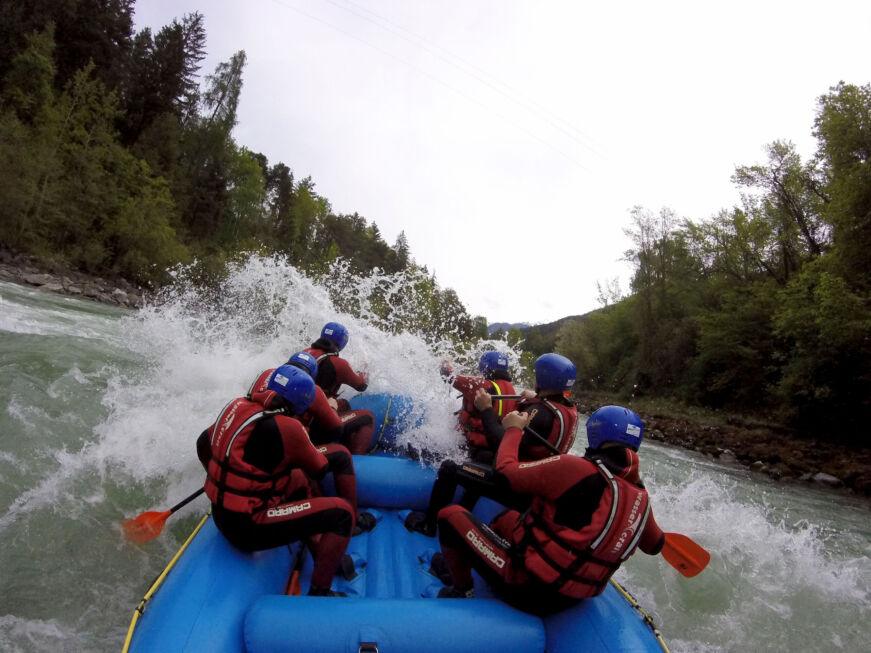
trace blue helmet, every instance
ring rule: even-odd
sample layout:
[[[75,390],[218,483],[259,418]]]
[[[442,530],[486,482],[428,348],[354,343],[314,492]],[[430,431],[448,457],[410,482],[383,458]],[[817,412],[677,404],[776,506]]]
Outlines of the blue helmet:
[[[311,376],[305,371],[293,366],[286,364],[277,368],[270,377],[267,388],[275,392],[290,405],[294,414],[300,415],[306,411],[315,399],[315,383]]]
[[[573,362],[560,354],[550,353],[541,356],[534,362],[534,368],[536,380],[535,384],[537,390],[557,390],[564,391],[570,389],[576,381],[576,368]]]
[[[479,360],[478,369],[481,373],[486,374],[490,372],[499,371],[507,372],[509,368],[508,365],[508,359],[506,355],[496,351],[488,351],[483,354]]]
[[[339,352],[347,345],[349,338],[348,330],[342,324],[335,322],[329,322],[323,326],[320,338],[326,340],[334,345]]]
[[[288,359],[287,364],[296,367],[305,371],[313,378],[316,378],[318,367],[315,357],[305,351],[301,351],[294,354]]]
[[[600,408],[592,413],[587,422],[586,427],[589,445],[593,449],[597,449],[606,443],[616,443],[630,448],[637,451],[642,442],[644,425],[638,414],[631,410],[620,406],[609,405]]]

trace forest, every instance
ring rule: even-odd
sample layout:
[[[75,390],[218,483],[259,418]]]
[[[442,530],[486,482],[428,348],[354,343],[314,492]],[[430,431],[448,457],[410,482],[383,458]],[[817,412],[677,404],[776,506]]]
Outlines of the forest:
[[[813,157],[803,161],[791,142],[775,141],[766,146],[766,161],[737,167],[731,180],[740,189],[741,203],[706,220],[684,219],[668,208],[655,212],[635,206],[627,233],[632,245],[624,257],[634,266],[630,293],[625,298],[607,286],[600,292],[603,308],[562,325],[555,339],[557,349],[577,362],[581,389],[614,392],[624,396],[654,396],[676,398],[692,404],[762,415],[825,438],[867,446],[871,417],[871,85],[859,86],[840,82],[819,99],[813,130],[819,147]]]
[[[233,139],[247,62],[244,51],[236,52],[207,75],[200,72],[206,49],[206,21],[200,12],[185,15],[158,30],[133,30],[134,0],[0,0],[0,246],[87,272],[121,276],[153,289],[167,282],[171,266],[196,262],[204,278],[220,274],[226,262],[247,252],[281,256],[316,275],[341,258],[348,273],[384,272],[411,275],[407,290],[417,308],[405,321],[433,339],[448,336],[466,341],[486,335],[486,321],[469,315],[454,290],[440,288],[426,268],[415,263],[403,232],[392,246],[384,241],[376,224],[357,214],[337,215],[309,177],[298,178],[286,162],[271,162]],[[628,296],[607,285],[600,292],[601,310],[507,336],[535,355],[555,348],[578,363],[580,388],[626,396],[668,397],[712,408],[763,415],[830,438],[865,445],[871,416],[871,87],[840,82],[819,98],[813,130],[818,144],[816,154],[804,161],[791,142],[776,141],[766,146],[766,161],[736,167],[732,180],[741,191],[741,203],[704,219],[679,217],[670,209],[633,208],[626,259],[634,268]],[[381,312],[401,311],[402,298],[391,296]]]
[[[94,274],[116,275],[154,289],[167,282],[171,266],[195,261],[205,280],[222,272],[225,262],[248,252],[284,255],[297,266],[316,274],[341,257],[355,272],[405,273],[435,318],[422,327],[427,334],[469,337],[483,329],[481,320],[473,321],[453,290],[440,288],[431,274],[413,261],[404,232],[391,247],[384,241],[376,224],[357,214],[337,215],[309,177],[298,178],[289,165],[245,148],[232,137],[243,87],[246,54],[239,50],[205,76],[200,71],[206,51],[206,23],[202,13],[187,14],[154,32],[148,28],[133,32],[134,0],[0,0],[0,246]]]

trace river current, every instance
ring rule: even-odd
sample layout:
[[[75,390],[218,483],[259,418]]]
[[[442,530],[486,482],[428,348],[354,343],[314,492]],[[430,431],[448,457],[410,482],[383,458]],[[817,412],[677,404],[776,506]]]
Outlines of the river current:
[[[162,537],[141,547],[127,543],[121,534],[120,521],[147,509],[163,509],[201,486],[203,474],[193,449],[196,437],[230,398],[243,394],[256,375],[314,340],[323,322],[335,319],[348,325],[352,340],[343,354],[371,375],[371,390],[410,393],[426,411],[425,423],[408,436],[410,441],[449,456],[456,453],[451,426],[457,399],[442,385],[437,369],[443,356],[469,362],[480,352],[453,352],[448,344],[428,342],[412,333],[387,334],[368,305],[400,296],[409,285],[400,277],[341,278],[341,285],[316,283],[280,260],[253,258],[233,269],[219,294],[198,292],[181,277],[160,303],[132,312],[0,282],[0,651],[108,651],[120,649],[133,607],[207,507],[202,497],[173,517]],[[683,579],[660,558],[636,554],[616,575],[654,617],[673,651],[850,651],[871,649],[871,514],[867,503],[849,495],[768,481],[687,451],[646,442],[641,451],[642,472],[652,495],[657,520],[666,530],[686,533],[712,553],[710,568],[694,579]],[[334,308],[337,301],[365,317],[357,319]],[[582,451],[586,440],[581,428],[576,446]]]

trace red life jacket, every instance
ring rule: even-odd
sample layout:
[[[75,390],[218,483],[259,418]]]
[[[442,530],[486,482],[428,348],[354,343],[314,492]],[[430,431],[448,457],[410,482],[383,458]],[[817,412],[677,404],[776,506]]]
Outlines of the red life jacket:
[[[337,394],[342,384],[337,380],[335,370],[332,365],[325,365],[321,363],[328,361],[330,357],[337,357],[339,352],[330,352],[313,347],[302,350],[314,357],[318,365],[318,369],[315,381],[318,386],[321,387],[328,398],[334,398]]]
[[[556,503],[536,497],[525,515],[515,528],[514,539],[519,545],[519,553],[527,570],[561,595],[579,599],[598,595],[603,591],[613,573],[636,549],[644,531],[651,509],[647,490],[612,474],[601,462],[591,461],[590,475],[598,473],[603,475],[607,484],[599,505],[592,515],[590,523],[579,529],[573,529],[555,522]]]
[[[264,406],[269,406],[273,398],[278,395],[275,392],[268,389],[268,382],[275,368],[270,368],[261,373],[250,387],[246,396],[249,400]]]
[[[210,459],[207,466],[207,476],[204,487],[207,495],[212,503],[234,512],[251,514],[267,507],[272,500],[277,500],[286,494],[291,478],[288,467],[280,467],[269,474],[243,460],[245,446],[260,420],[273,417],[277,411],[267,411],[263,405],[244,398],[236,398],[225,407],[210,430]]]
[[[493,408],[501,422],[501,417],[516,409],[516,400],[497,400],[499,395],[515,395],[516,391],[511,381],[503,379],[484,380],[482,384],[463,392],[462,408],[458,415],[458,422],[461,428],[465,432],[467,439],[472,446],[483,448],[489,447],[484,431],[480,413],[474,405],[474,397],[479,386],[483,387],[494,396]]]
[[[553,419],[550,433],[540,435],[545,438],[562,454],[568,453],[574,443],[578,421],[577,409],[574,405],[568,406],[560,402],[554,402],[541,397],[535,397],[522,402],[518,409],[524,411],[542,407],[553,414]],[[525,446],[525,457],[538,459],[554,455],[554,452],[543,445],[535,444]]]

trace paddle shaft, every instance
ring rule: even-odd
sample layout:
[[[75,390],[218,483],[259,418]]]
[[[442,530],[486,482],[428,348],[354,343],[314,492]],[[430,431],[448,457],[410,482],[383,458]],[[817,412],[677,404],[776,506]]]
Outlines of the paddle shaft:
[[[169,509],[170,514],[174,513],[195,499],[205,491],[204,487],[199,489]]]
[[[552,444],[545,438],[528,425],[524,427],[524,431],[527,431],[534,436],[555,455],[561,455],[562,453]],[[521,395],[494,395],[493,400],[506,399],[519,399],[524,397]],[[537,412],[537,408],[531,411],[530,422]]]
[[[541,441],[541,443],[545,446],[555,455],[561,455],[561,452],[552,444],[546,439],[534,430],[529,426],[527,425],[524,430],[529,432]]]
[[[494,394],[490,396],[492,397],[493,401],[506,400],[519,400],[527,398],[525,395],[502,395]],[[462,393],[457,395],[457,398],[461,398],[464,396]]]

